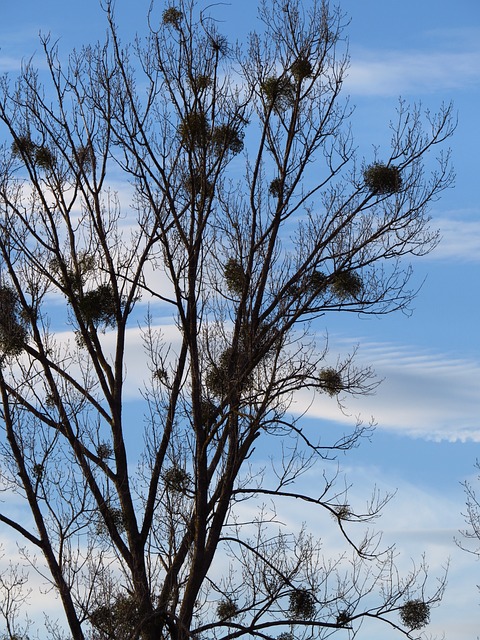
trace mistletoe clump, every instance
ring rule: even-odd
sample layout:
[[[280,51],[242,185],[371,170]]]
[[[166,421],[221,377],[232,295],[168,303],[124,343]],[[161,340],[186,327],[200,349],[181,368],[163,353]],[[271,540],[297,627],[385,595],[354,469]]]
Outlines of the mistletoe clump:
[[[372,193],[384,195],[389,195],[400,191],[402,184],[402,179],[400,171],[396,166],[390,165],[386,165],[383,163],[374,163],[367,168],[364,173],[364,179],[366,185]]]
[[[331,290],[335,296],[341,300],[352,299],[358,298],[362,291],[363,286],[361,278],[353,271],[339,271],[334,277],[331,283]]]
[[[295,619],[310,620],[314,618],[316,611],[314,595],[307,589],[301,588],[303,589],[296,589],[289,595],[289,611],[291,616]]]
[[[115,506],[107,505],[108,518],[119,533],[123,533],[125,530],[125,522],[123,513],[121,508]],[[96,531],[97,535],[102,536],[108,536],[108,530],[107,526],[103,518],[99,513],[96,525]]]
[[[173,27],[178,30],[180,27],[181,22],[183,18],[183,13],[177,8],[173,6],[170,6],[163,11],[162,16],[162,22],[164,25],[168,25]]]
[[[163,475],[163,479],[167,488],[172,491],[180,493],[184,493],[188,490],[192,483],[192,478],[190,474],[178,465],[174,465],[165,471]]]
[[[54,275],[56,280],[66,289],[72,289],[77,296],[81,289],[91,274],[98,269],[98,265],[94,256],[85,251],[78,254],[75,261],[66,259],[61,256],[51,259],[48,266],[50,273]]]
[[[186,147],[191,150],[205,145],[208,139],[209,133],[209,128],[208,121],[204,113],[197,111],[193,111],[185,116],[179,126],[178,131],[182,144]]]
[[[231,293],[238,295],[242,295],[246,282],[246,274],[240,262],[234,258],[229,258],[224,267],[224,276],[227,287]]]
[[[30,159],[34,156],[36,145],[27,134],[16,138],[12,144],[11,149],[13,156],[22,159],[26,157]]]
[[[328,395],[332,397],[339,394],[343,389],[343,382],[341,374],[333,368],[329,367],[323,369],[320,373],[319,378],[320,386]]]
[[[234,363],[233,359],[234,353],[233,347],[229,347],[223,351],[217,361],[211,365],[206,374],[205,381],[206,388],[215,396],[220,397],[224,397],[227,393],[232,381],[232,375],[234,375],[234,370],[239,370],[238,362]]]
[[[189,80],[189,84],[191,88],[197,91],[202,91],[207,89],[212,86],[213,82],[212,78],[208,75],[200,74],[193,77]]]
[[[312,76],[313,71],[313,67],[311,62],[305,57],[299,57],[292,65],[290,69],[292,74],[295,79],[299,82],[307,78]]]
[[[238,607],[235,601],[231,598],[227,598],[220,601],[217,606],[217,615],[220,620],[228,620],[233,618],[238,615]]]
[[[325,289],[327,281],[327,277],[322,271],[315,270],[307,276],[305,284],[306,289],[309,294],[318,295]]]
[[[55,164],[55,157],[52,151],[45,145],[39,145],[32,141],[28,135],[17,136],[11,146],[11,151],[13,156],[24,160],[28,160],[34,164],[39,168],[46,170],[52,169]]]
[[[214,184],[206,178],[205,174],[199,171],[193,171],[186,175],[183,181],[183,186],[186,192],[195,200],[198,198],[202,198],[209,199],[213,197],[214,191]]]
[[[25,347],[27,340],[27,327],[22,315],[19,301],[15,291],[10,286],[0,286],[0,351],[3,355],[10,356],[15,356],[20,354]]]
[[[113,450],[109,443],[107,442],[102,442],[98,444],[97,449],[96,448],[97,455],[101,460],[105,460],[109,458],[113,455]]]
[[[220,125],[214,128],[212,134],[212,142],[215,152],[220,155],[228,151],[235,155],[239,153],[243,150],[244,142],[243,144],[244,135],[245,134],[232,125],[224,124],[225,125]]]
[[[106,638],[125,638],[130,637],[132,628],[134,628],[139,621],[139,616],[137,604],[132,596],[123,594],[116,597],[114,601],[105,605],[101,605],[95,608],[89,615],[89,621],[92,626]]]
[[[214,362],[212,362],[205,376],[205,384],[208,391],[216,397],[225,397],[230,389],[243,390],[251,388],[253,381],[253,369],[262,361],[266,359],[279,342],[281,336],[276,328],[264,325],[254,326],[250,323],[245,323],[240,330],[239,341],[236,349],[232,346],[227,347]]]
[[[271,196],[275,198],[279,198],[281,196],[283,188],[283,182],[281,178],[278,177],[273,179],[269,186],[269,192]]]
[[[350,621],[350,617],[348,613],[348,611],[344,610],[340,611],[338,615],[337,614],[336,622],[338,626],[345,626]]]
[[[81,169],[86,172],[89,172],[92,168],[94,164],[94,156],[92,148],[89,146],[78,146],[75,151],[75,159]]]
[[[99,325],[103,324],[109,326],[114,326],[116,320],[117,308],[116,296],[110,284],[103,284],[97,288],[84,293],[78,304],[83,318],[86,322],[90,322],[95,325]]]
[[[403,624],[408,628],[412,630],[417,630],[425,626],[429,623],[430,615],[430,605],[419,599],[407,601],[400,609],[400,617]]]
[[[265,79],[261,86],[261,90],[267,102],[273,109],[277,113],[282,112],[289,108],[293,105],[295,97],[295,89],[291,79],[285,76],[281,77],[272,76]]]
[[[49,148],[45,146],[38,146],[35,151],[35,164],[42,169],[46,170],[54,168],[55,163],[55,156]]]
[[[36,479],[40,480],[43,478],[45,469],[44,470],[44,465],[40,463],[35,463],[33,466],[32,471],[33,475]]]
[[[225,56],[229,51],[229,43],[227,37],[217,33],[213,36],[210,36],[210,44],[213,50],[217,55],[221,56]]]
[[[219,412],[218,406],[209,398],[206,398],[201,401],[201,414],[203,426],[210,427],[215,423]]]

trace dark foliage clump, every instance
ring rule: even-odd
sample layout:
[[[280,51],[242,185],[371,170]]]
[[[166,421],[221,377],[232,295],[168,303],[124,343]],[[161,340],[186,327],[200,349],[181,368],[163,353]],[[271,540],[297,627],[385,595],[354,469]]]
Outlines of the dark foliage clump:
[[[228,620],[233,618],[238,615],[238,607],[235,601],[230,598],[225,599],[220,601],[217,606],[217,615],[220,620]]]
[[[233,381],[237,381],[241,375],[242,364],[246,365],[246,356],[243,352],[238,353],[235,362],[234,355],[234,351],[233,347],[227,347],[221,354],[216,363],[213,363],[207,372],[205,379],[205,383],[207,388],[214,396],[223,397],[228,393],[228,390]],[[250,377],[247,381],[250,382]]]
[[[36,146],[29,136],[25,135],[26,136],[20,136],[12,143],[11,150],[13,155],[18,158],[32,158],[35,152]]]
[[[318,295],[324,291],[326,287],[327,280],[327,276],[321,271],[315,270],[307,276],[305,283],[305,287],[308,293],[312,295]]]
[[[427,625],[430,619],[430,605],[419,599],[407,601],[400,609],[400,617],[402,622],[408,629],[417,630]]]
[[[173,6],[170,6],[163,11],[162,16],[162,23],[165,25],[169,25],[175,28],[179,30],[181,22],[183,18],[183,13],[177,8]]]
[[[283,183],[282,179],[277,177],[277,178],[273,179],[269,186],[269,192],[271,196],[275,198],[279,198],[281,196],[283,189]]]
[[[338,616],[337,614],[336,622],[338,626],[345,626],[350,621],[350,617],[347,611],[345,610],[340,612],[339,612]]]
[[[362,292],[363,286],[362,281],[356,273],[352,271],[339,271],[334,277],[331,283],[331,290],[335,296],[341,300],[345,300],[349,298],[357,299]]]
[[[92,611],[89,616],[89,621],[93,628],[103,635],[99,637],[112,638],[127,638],[131,637],[132,630],[139,621],[139,617],[138,608],[133,597],[129,595],[119,595],[113,602],[108,604],[99,606]]]
[[[36,148],[35,155],[35,164],[42,169],[48,170],[53,168],[55,164],[55,156],[49,148],[45,146],[40,146]]]
[[[217,397],[225,397],[230,389],[240,392],[251,388],[253,383],[253,371],[258,364],[268,358],[272,351],[279,346],[280,335],[276,327],[261,324],[255,327],[247,322],[241,329],[238,344],[236,349],[231,346],[227,347],[211,365],[207,371],[205,379],[206,388],[211,394]]]
[[[201,403],[201,410],[202,422],[204,426],[209,427],[213,425],[216,421],[219,410],[216,404],[212,400],[208,399],[204,399]]]
[[[75,156],[74,160],[78,163],[79,168],[86,172],[90,172],[93,167],[95,158],[92,148],[89,146],[81,146],[76,148],[75,152]]]
[[[125,525],[124,518],[122,510],[118,507],[109,507],[109,516],[115,526],[119,532],[125,532]]]
[[[56,407],[57,405],[57,401],[54,395],[52,394],[47,394],[44,401],[45,407],[52,409]]]
[[[77,257],[75,266],[62,258],[53,258],[49,263],[49,270],[51,274],[55,275],[56,281],[61,283],[67,289],[72,289],[77,297],[81,289],[89,277],[97,268],[97,264],[94,256],[87,252],[81,252]]]
[[[343,382],[341,374],[333,368],[329,367],[321,370],[319,376],[319,380],[321,388],[330,396],[332,397],[339,394],[343,389]]]
[[[119,533],[123,533],[125,530],[125,523],[123,513],[120,507],[113,506],[107,506],[108,518]],[[96,525],[96,533],[100,536],[108,536],[108,529],[105,521],[101,514],[98,514],[98,517]]]
[[[227,287],[230,292],[238,295],[242,295],[246,282],[246,274],[240,262],[234,258],[229,258],[224,267],[224,276]]]
[[[289,108],[293,105],[295,97],[295,89],[291,80],[287,77],[276,77],[272,76],[265,79],[261,86],[261,90],[267,102],[273,109],[277,113],[282,112]]]
[[[113,452],[112,448],[109,443],[105,442],[101,442],[97,447],[96,451],[99,458],[103,460],[110,458],[112,456]]]
[[[228,151],[235,155],[239,153],[243,150],[244,142],[243,144],[244,134],[232,125],[224,124],[226,125],[220,125],[214,128],[212,134],[212,142],[215,152],[220,155]]]
[[[365,170],[364,175],[365,184],[371,192],[383,195],[388,195],[400,191],[402,184],[402,178],[398,167],[391,165],[386,165],[382,163],[374,163]]]
[[[55,157],[52,151],[47,146],[34,143],[29,136],[25,135],[26,136],[20,136],[12,143],[11,150],[13,155],[24,160],[28,160],[37,166],[38,168],[46,170],[52,169],[55,165]]]
[[[227,55],[230,49],[229,44],[227,37],[217,33],[213,36],[210,37],[210,43],[212,48],[217,55],[223,56]]]
[[[197,198],[208,199],[212,198],[214,191],[214,187],[211,181],[208,180],[204,173],[200,172],[192,172],[187,175],[183,181],[183,186],[185,190],[193,200],[197,200]]]
[[[32,472],[33,474],[36,479],[40,480],[43,478],[44,474],[44,465],[40,463],[36,463],[33,465]]]
[[[95,326],[100,325],[114,326],[116,321],[117,307],[116,298],[112,287],[108,284],[104,284],[95,289],[85,292],[79,302],[79,306],[81,314],[85,322],[94,324]]]
[[[190,79],[189,83],[192,89],[198,91],[202,91],[207,89],[212,86],[213,82],[212,78],[209,76],[204,74],[200,74],[195,76]]]
[[[289,611],[291,616],[295,619],[309,620],[314,618],[316,611],[314,595],[307,589],[297,589],[291,593],[289,597]]]
[[[152,376],[157,381],[162,384],[168,384],[168,372],[165,368],[161,367],[160,367],[153,371]]]
[[[311,76],[313,72],[313,67],[310,61],[305,57],[299,57],[292,65],[290,69],[293,76],[299,82]]]
[[[166,486],[169,490],[180,493],[185,493],[191,486],[192,482],[192,478],[190,474],[178,465],[174,465],[165,471],[163,475],[163,479]]]
[[[193,111],[185,116],[178,128],[178,130],[182,144],[190,150],[204,146],[208,140],[209,132],[209,128],[208,121],[204,113]]]
[[[3,355],[10,356],[15,356],[20,354],[25,347],[27,340],[27,328],[22,316],[19,300],[14,290],[8,286],[0,286],[0,351]]]

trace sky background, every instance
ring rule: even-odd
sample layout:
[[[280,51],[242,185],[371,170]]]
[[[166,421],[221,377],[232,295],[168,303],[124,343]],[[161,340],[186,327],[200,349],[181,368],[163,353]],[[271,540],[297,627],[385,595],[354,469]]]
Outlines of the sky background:
[[[376,484],[381,490],[397,492],[379,524],[387,542],[396,542],[402,554],[400,562],[407,566],[409,559],[426,551],[433,575],[450,559],[449,583],[443,604],[433,612],[429,632],[453,640],[471,640],[480,634],[480,595],[475,585],[480,582],[480,565],[473,556],[460,551],[453,542],[463,524],[464,497],[461,482],[475,479],[474,462],[480,455],[480,202],[479,198],[480,92],[480,2],[476,0],[343,0],[339,3],[351,21],[346,31],[350,41],[351,66],[345,88],[356,108],[352,121],[355,138],[362,149],[388,141],[388,122],[394,118],[399,96],[433,110],[453,100],[458,118],[458,126],[451,143],[457,185],[431,206],[433,225],[441,230],[442,242],[432,254],[414,262],[416,282],[422,287],[414,303],[413,315],[396,314],[387,317],[359,319],[349,314],[328,325],[332,351],[360,344],[359,361],[372,365],[383,382],[374,396],[347,403],[346,414],[340,414],[335,402],[314,403],[309,414],[309,428],[344,428],[359,414],[367,421],[373,416],[378,426],[373,438],[341,460],[356,491],[361,495]],[[13,2],[0,1],[0,71],[18,72],[20,61],[37,52],[35,62],[42,64],[38,32],[50,32],[65,53],[75,46],[101,38],[106,28],[97,0],[17,0]],[[254,25],[256,0],[233,0],[217,7],[225,32],[242,39]],[[117,0],[117,21],[126,38],[137,29],[143,31],[147,0]],[[387,640],[396,636],[386,628],[367,635]]]

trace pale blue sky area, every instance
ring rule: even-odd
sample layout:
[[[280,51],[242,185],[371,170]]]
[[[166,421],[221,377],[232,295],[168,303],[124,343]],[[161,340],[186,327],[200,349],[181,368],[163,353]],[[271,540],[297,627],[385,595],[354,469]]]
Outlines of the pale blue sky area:
[[[350,37],[351,70],[344,88],[357,108],[352,120],[354,135],[362,153],[369,154],[373,144],[388,144],[388,122],[394,117],[399,95],[435,110],[443,102],[454,101],[459,124],[451,143],[457,185],[432,206],[433,225],[441,230],[443,241],[431,255],[415,262],[417,284],[425,282],[414,304],[414,315],[361,319],[349,315],[325,320],[333,346],[359,342],[360,358],[373,365],[384,382],[374,397],[347,404],[351,417],[361,412],[367,422],[372,414],[379,424],[372,440],[342,459],[351,480],[374,482],[398,493],[378,526],[385,528],[387,539],[399,537],[406,554],[418,557],[426,548],[435,571],[451,556],[450,582],[444,604],[433,612],[430,632],[451,640],[473,640],[480,627],[480,594],[475,587],[480,581],[480,565],[456,548],[453,539],[462,525],[463,496],[460,481],[472,475],[475,459],[480,456],[480,212],[479,184],[480,178],[480,0],[341,0],[339,4],[352,21],[345,31]],[[96,0],[51,0],[43,3],[32,0],[3,1],[0,28],[0,71],[16,71],[21,61],[37,51],[36,62],[43,63],[37,33],[50,31],[64,52],[101,37],[105,30],[104,17]],[[218,4],[219,28],[233,37],[242,38],[255,25],[256,1],[231,0],[231,4]],[[117,0],[118,22],[124,36],[143,29],[148,0]],[[338,414],[334,405],[317,404],[309,420],[310,428],[347,428],[353,419]],[[379,630],[382,640],[395,637]]]

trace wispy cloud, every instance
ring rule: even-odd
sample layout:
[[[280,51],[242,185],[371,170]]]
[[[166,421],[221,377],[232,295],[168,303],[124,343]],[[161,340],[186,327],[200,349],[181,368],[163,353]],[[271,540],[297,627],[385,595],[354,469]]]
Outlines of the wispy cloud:
[[[374,395],[345,399],[345,410],[341,412],[336,401],[323,394],[312,397],[311,393],[302,392],[297,395],[292,410],[302,413],[307,409],[307,416],[351,425],[357,415],[367,422],[373,417],[379,429],[386,430],[437,441],[480,441],[480,361],[458,357],[454,354],[432,352],[421,347],[370,341],[362,338],[352,340],[339,336],[329,336],[331,353],[345,354],[352,351],[357,342],[360,346],[356,360],[358,366],[372,366],[381,383]],[[129,400],[139,399],[139,388],[150,376],[146,364],[146,357],[142,345],[141,332],[137,329],[131,329],[127,340],[125,394]],[[172,345],[174,353],[178,348],[179,335],[176,326],[159,324],[165,342]],[[105,345],[108,351],[112,337],[108,332],[104,337]]]
[[[22,59],[12,56],[4,55],[0,55],[0,72],[2,73],[15,71],[19,71],[22,66]]]
[[[358,363],[372,364],[377,374],[383,381],[373,396],[345,399],[346,412],[341,413],[335,401],[323,395],[315,397],[308,411],[309,416],[352,424],[352,416],[360,415],[366,422],[373,416],[380,429],[400,432],[405,435],[436,440],[457,441],[473,440],[480,443],[480,362],[459,358],[451,354],[433,353],[418,347],[409,347],[385,343],[373,343],[359,339],[361,347],[358,356]],[[349,341],[331,340],[332,350],[346,351]],[[298,407],[305,407],[312,399],[305,394],[298,398]]]
[[[480,262],[480,211],[475,211],[475,218],[469,219],[459,219],[455,212],[450,216],[441,218],[435,221],[441,234],[441,241],[434,251],[430,254],[430,258],[437,259],[453,259],[458,262]]]
[[[360,50],[354,55],[345,84],[346,90],[355,95],[394,96],[410,94],[422,94],[448,90],[456,90],[480,85],[480,53],[478,49],[463,51],[404,51],[400,50],[374,51]]]

